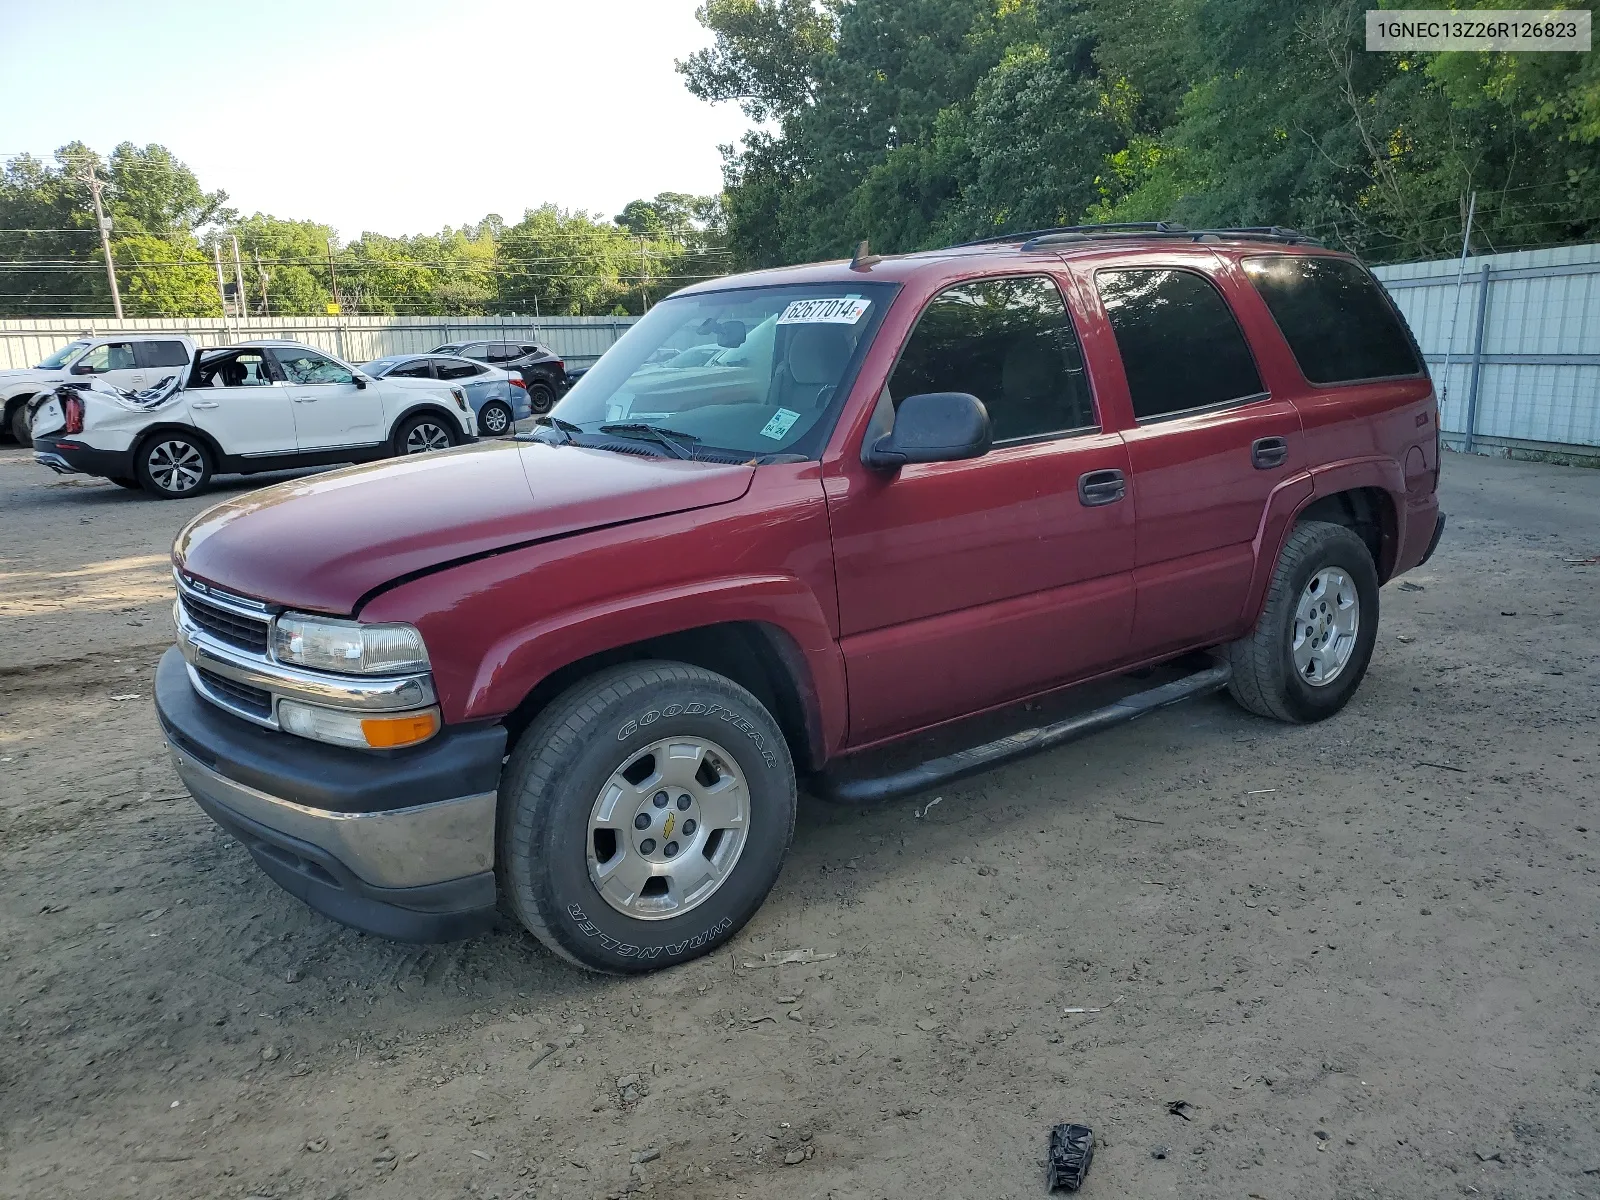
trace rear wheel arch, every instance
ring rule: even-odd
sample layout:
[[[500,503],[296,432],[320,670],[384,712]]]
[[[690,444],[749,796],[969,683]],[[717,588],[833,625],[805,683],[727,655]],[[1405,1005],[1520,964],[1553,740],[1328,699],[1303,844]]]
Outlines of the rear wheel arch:
[[[173,422],[166,422],[149,427],[140,432],[131,449],[131,456],[134,461],[145,451],[151,441],[164,435],[175,434],[182,435],[203,446],[212,458],[214,469],[219,472],[230,469],[230,458],[211,435],[195,426]]]
[[[1398,551],[1398,523],[1396,502],[1384,488],[1372,486],[1351,488],[1317,497],[1294,514],[1294,525],[1315,520],[1345,526],[1362,539],[1372,557],[1381,584],[1391,578]]]
[[[624,644],[580,658],[553,670],[535,685],[505,720],[513,744],[551,703],[576,684],[598,672],[632,661],[668,661],[699,667],[726,678],[748,691],[769,711],[780,726],[795,764],[803,770],[819,769],[826,756],[821,717],[815,686],[801,648],[787,631],[776,625],[758,621],[730,621],[685,629]]]

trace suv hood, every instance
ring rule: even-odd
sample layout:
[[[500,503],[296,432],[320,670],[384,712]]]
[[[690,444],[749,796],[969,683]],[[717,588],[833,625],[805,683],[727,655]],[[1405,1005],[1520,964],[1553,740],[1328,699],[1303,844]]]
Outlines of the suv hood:
[[[565,445],[495,442],[418,457],[383,462],[286,482],[221,503],[196,517],[178,534],[172,557],[180,569],[230,591],[298,609],[342,615],[353,613],[366,594],[400,577],[422,574],[449,563],[579,532],[735,501],[748,490],[755,468],[655,458]]]
[[[67,377],[64,372],[40,370],[36,368],[15,368],[0,370],[0,388],[6,388],[13,384],[30,383],[45,384],[63,382]]]

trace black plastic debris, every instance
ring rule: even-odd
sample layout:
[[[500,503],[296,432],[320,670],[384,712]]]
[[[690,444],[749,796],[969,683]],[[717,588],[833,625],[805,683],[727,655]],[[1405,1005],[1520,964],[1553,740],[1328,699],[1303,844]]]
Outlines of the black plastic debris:
[[[1167,1102],[1166,1108],[1169,1114],[1178,1116],[1187,1121],[1193,1120],[1190,1110],[1195,1107],[1185,1100],[1175,1100]]]
[[[1094,1150],[1094,1135],[1089,1127],[1079,1124],[1059,1124],[1051,1129],[1049,1152],[1049,1190],[1064,1189],[1073,1193],[1081,1187],[1091,1164]]]

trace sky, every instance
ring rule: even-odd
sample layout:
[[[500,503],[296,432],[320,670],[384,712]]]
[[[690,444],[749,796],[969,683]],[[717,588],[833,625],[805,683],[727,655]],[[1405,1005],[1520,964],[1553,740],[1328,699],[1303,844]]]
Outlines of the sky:
[[[736,142],[749,123],[734,104],[709,105],[689,95],[673,64],[711,41],[694,17],[697,0],[151,0],[0,0],[0,160],[28,151],[42,158],[75,138],[106,155],[118,142],[161,143],[194,170],[205,190],[224,189],[240,212],[327,222],[347,240],[367,231],[393,235],[435,232],[498,213],[510,223],[544,202],[612,217],[630,200],[668,190],[704,194],[721,188],[720,143]]]

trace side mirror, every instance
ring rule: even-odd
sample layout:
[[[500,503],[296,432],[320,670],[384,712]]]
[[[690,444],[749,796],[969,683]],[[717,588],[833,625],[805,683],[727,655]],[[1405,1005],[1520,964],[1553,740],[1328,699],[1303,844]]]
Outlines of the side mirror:
[[[871,468],[893,471],[909,463],[957,461],[982,457],[993,445],[990,419],[982,402],[971,394],[947,392],[918,394],[906,398],[899,406],[891,430],[877,439],[863,455],[863,463]]]
[[[96,373],[95,368],[85,362],[79,362],[71,367],[69,373],[73,375],[92,375]]]
[[[371,377],[359,372],[353,373],[353,382],[358,389],[365,389],[371,381]]]

